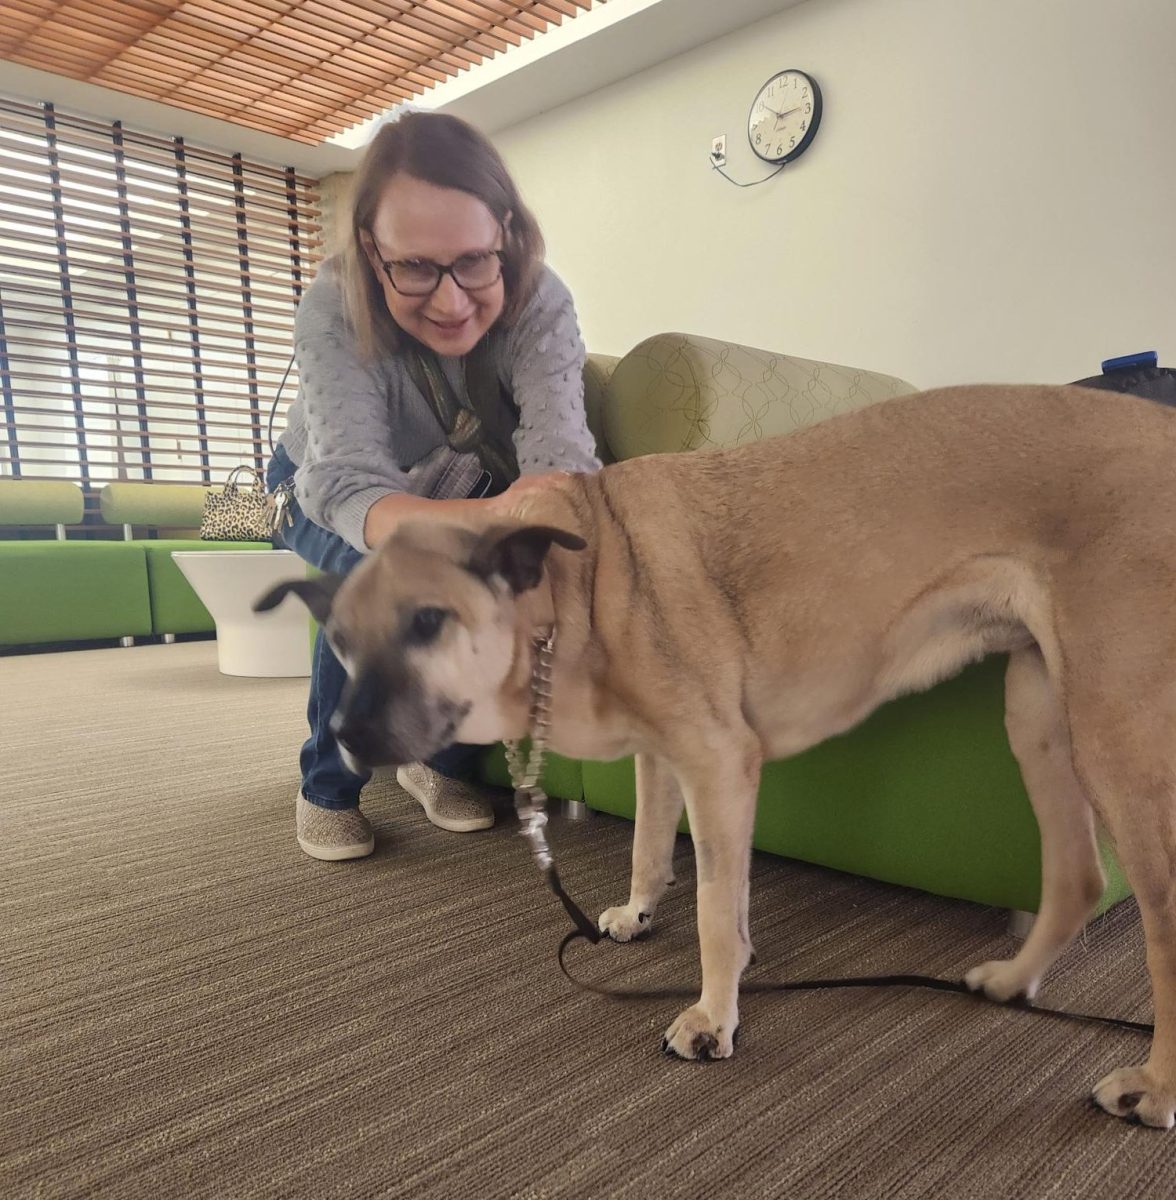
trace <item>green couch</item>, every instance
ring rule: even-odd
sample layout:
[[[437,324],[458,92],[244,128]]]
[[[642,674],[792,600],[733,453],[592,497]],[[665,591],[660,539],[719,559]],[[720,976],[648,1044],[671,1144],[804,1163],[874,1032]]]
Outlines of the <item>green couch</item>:
[[[881,880],[1013,910],[1036,911],[1040,897],[1040,838],[1003,726],[1003,658],[992,658],[923,694],[906,697],[883,707],[857,728],[793,758],[765,766],[753,841],[757,848]],[[644,454],[732,445],[801,428],[832,415],[915,390],[902,380],[856,369],[780,355],[698,337],[670,334],[648,339],[611,367],[598,403],[604,455],[620,460]],[[549,794],[631,819],[636,811],[633,760],[610,763],[576,762],[552,755],[542,780]],[[1111,852],[1103,850],[1108,876],[1103,909],[1129,893]],[[505,786],[510,782],[500,747],[486,754],[481,768],[486,781]],[[627,882],[618,878],[618,897],[623,898]]]
[[[65,527],[81,522],[85,503],[79,486],[69,482],[0,479],[0,526],[12,536],[0,541],[0,646],[25,646],[45,643],[133,637],[152,633],[146,562],[141,550],[116,542],[67,540]]]
[[[119,638],[126,644],[138,637],[214,632],[215,623],[171,558],[172,550],[269,550],[269,542],[203,542],[197,536],[206,488],[198,486],[149,483],[114,483],[102,489],[99,499],[104,521],[123,528],[124,540],[91,540],[67,536],[66,527],[76,526],[83,520],[84,500],[80,487],[71,482],[1,479],[0,488],[0,564],[0,649]],[[144,537],[135,534],[171,532],[174,536]]]

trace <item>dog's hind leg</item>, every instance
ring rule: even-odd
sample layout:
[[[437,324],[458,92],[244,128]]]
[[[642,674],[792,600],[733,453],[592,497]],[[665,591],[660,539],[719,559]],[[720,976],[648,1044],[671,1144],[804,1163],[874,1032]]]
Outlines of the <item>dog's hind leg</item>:
[[[673,882],[673,852],[676,832],[684,801],[681,789],[669,765],[664,759],[648,754],[638,754],[636,759],[637,806],[632,855],[632,873],[628,904],[607,909],[599,916],[598,927],[615,941],[626,942],[649,931],[657,905],[667,886]]]
[[[1068,719],[1039,649],[1035,645],[1012,654],[1006,677],[1006,729],[1040,830],[1042,850],[1042,881],[1039,913],[1026,939],[1014,959],[985,962],[966,973],[967,986],[1000,1001],[1034,996],[1044,974],[1082,929],[1101,896],[1105,885],[1097,843],[1094,813],[1074,770]]]
[[[1094,1088],[1095,1101],[1108,1112],[1158,1128],[1172,1128],[1176,1121],[1176,747],[1172,746],[1171,680],[1133,689],[1128,701],[1117,706],[1108,696],[1100,698],[1105,711],[1118,707],[1122,715],[1114,724],[1101,719],[1093,725],[1094,735],[1085,739],[1077,710],[1072,711],[1077,766],[1108,831],[1140,909],[1153,997],[1155,1031],[1148,1058],[1142,1066],[1118,1069],[1105,1076]]]
[[[699,1002],[683,1011],[667,1030],[662,1048],[686,1059],[717,1059],[731,1056],[738,1022],[738,988],[740,975],[752,957],[746,915],[752,837],[762,757],[759,741],[747,730],[724,735],[707,755],[702,747],[692,747],[690,765],[674,763],[682,783],[696,858],[697,880],[697,915],[703,986]]]

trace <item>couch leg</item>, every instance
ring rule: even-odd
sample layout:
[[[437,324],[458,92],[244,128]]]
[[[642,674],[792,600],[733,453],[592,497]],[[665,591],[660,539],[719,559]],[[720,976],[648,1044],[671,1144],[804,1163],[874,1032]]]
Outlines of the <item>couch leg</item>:
[[[1023,940],[1027,938],[1036,919],[1037,914],[1021,910],[1009,910],[1008,932],[1013,937]]]
[[[173,644],[176,640],[176,635],[172,634],[162,634],[162,640],[163,644]]]
[[[135,643],[133,636],[124,636],[119,639],[120,647],[133,647]]]
[[[590,814],[588,806],[582,801],[566,800],[561,800],[561,814],[566,820],[579,821],[587,820]]]

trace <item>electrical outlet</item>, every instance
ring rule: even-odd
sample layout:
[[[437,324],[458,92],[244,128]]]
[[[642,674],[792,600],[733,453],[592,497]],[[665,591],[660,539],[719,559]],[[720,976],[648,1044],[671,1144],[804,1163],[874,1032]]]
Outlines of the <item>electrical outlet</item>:
[[[722,134],[712,139],[712,144],[710,157],[711,161],[714,166],[722,166],[726,164],[726,135]]]

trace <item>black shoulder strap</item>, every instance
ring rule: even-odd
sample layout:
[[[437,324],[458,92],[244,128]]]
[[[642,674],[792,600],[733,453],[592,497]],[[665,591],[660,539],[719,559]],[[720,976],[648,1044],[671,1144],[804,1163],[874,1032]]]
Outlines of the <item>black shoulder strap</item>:
[[[474,453],[495,482],[494,490],[501,490],[519,476],[517,458],[509,431],[491,417],[502,389],[484,338],[463,361],[464,395],[457,392],[445,374],[435,354],[423,347],[413,344],[405,352],[410,375],[428,402],[452,449],[460,453]]]

